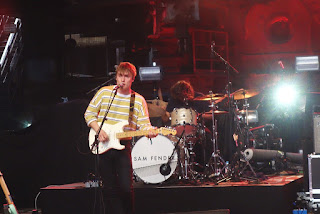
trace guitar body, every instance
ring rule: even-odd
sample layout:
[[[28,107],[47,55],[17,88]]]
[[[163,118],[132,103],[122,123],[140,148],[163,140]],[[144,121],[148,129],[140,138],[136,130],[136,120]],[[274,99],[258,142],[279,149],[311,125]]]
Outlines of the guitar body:
[[[124,122],[120,122],[114,125],[112,125],[104,123],[102,127],[102,131],[103,130],[107,133],[109,137],[109,141],[105,142],[99,142],[99,144],[98,153],[101,154],[108,151],[108,150],[113,149],[121,150],[125,149],[125,146],[120,144],[120,140],[116,137],[116,133],[124,132],[123,131],[123,127],[129,124],[128,123],[127,121],[122,121]],[[96,133],[92,128],[89,133],[89,147],[91,150],[93,154],[97,154],[97,150],[95,145],[92,149],[92,147],[95,141],[95,137]],[[101,125],[100,121],[99,123],[98,122],[99,126]]]
[[[14,204],[5,204],[3,210],[4,210],[4,214],[19,214]]]
[[[99,142],[98,145],[98,153],[97,151],[97,147],[95,144],[95,138],[96,132],[92,129],[90,130],[88,139],[89,141],[89,147],[91,150],[93,154],[101,154],[106,152],[111,149],[121,150],[125,149],[125,146],[120,144],[120,139],[125,139],[137,136],[141,136],[146,135],[150,132],[147,130],[129,131],[123,132],[123,128],[128,126],[128,122],[127,121],[123,121],[113,125],[107,124],[103,124],[102,129],[103,130],[107,133],[109,137],[109,141],[105,142]],[[173,134],[171,135],[176,135],[177,131],[174,129],[162,127],[160,128],[155,130],[156,133],[164,135]],[[99,126],[102,124],[98,122]]]

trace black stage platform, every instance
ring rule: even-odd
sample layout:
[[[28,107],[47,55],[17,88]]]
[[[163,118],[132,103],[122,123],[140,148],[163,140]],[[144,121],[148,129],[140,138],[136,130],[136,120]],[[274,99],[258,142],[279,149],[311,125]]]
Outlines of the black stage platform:
[[[211,183],[198,183],[195,185],[187,184],[172,184],[150,185],[137,182],[134,185],[136,209],[137,213],[165,213],[188,212],[214,210],[225,210],[229,209],[231,214],[240,214],[244,213],[249,214],[282,214],[291,213],[294,208],[293,204],[297,196],[297,192],[301,191],[303,184],[303,175],[284,175],[282,176],[269,176],[267,180],[261,181],[257,184],[251,184],[247,181],[236,182],[230,181],[217,184]],[[86,214],[93,213],[96,188],[86,188],[83,182],[63,185],[53,185],[41,189],[41,195],[39,204],[43,214],[81,213]],[[216,212],[207,212],[211,214]]]

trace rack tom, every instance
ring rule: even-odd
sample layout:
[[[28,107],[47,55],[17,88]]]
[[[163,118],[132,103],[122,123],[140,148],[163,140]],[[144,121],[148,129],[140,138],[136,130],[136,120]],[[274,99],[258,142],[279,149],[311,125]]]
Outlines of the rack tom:
[[[175,135],[179,137],[182,135],[183,131],[185,131],[184,134],[186,136],[192,136],[196,135],[197,129],[197,112],[191,108],[174,108],[172,112],[171,113],[171,126],[175,128],[177,131],[177,135]]]

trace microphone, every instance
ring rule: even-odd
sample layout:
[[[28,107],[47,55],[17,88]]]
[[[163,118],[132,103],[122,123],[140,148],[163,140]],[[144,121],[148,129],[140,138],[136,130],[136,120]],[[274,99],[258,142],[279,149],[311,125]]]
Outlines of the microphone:
[[[171,168],[169,164],[167,163],[163,164],[160,166],[160,173],[164,176],[166,176],[170,174],[171,170]]]
[[[123,84],[120,84],[115,86],[114,90],[118,90],[119,88],[123,87]]]
[[[119,88],[123,87],[123,84],[119,84],[115,86],[113,90],[115,91],[115,95],[116,95]]]

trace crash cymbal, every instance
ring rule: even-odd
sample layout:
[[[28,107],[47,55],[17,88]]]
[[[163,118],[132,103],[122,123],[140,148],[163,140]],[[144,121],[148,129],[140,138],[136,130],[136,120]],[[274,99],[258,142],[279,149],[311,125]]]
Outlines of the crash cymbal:
[[[234,100],[238,100],[250,98],[259,94],[260,92],[259,90],[255,89],[250,89],[246,90],[244,89],[240,89],[236,91],[231,94],[232,96],[233,94]]]
[[[225,95],[223,94],[217,93],[215,94],[210,94],[194,98],[195,101],[211,101],[211,99],[213,100],[217,100],[225,97]]]

